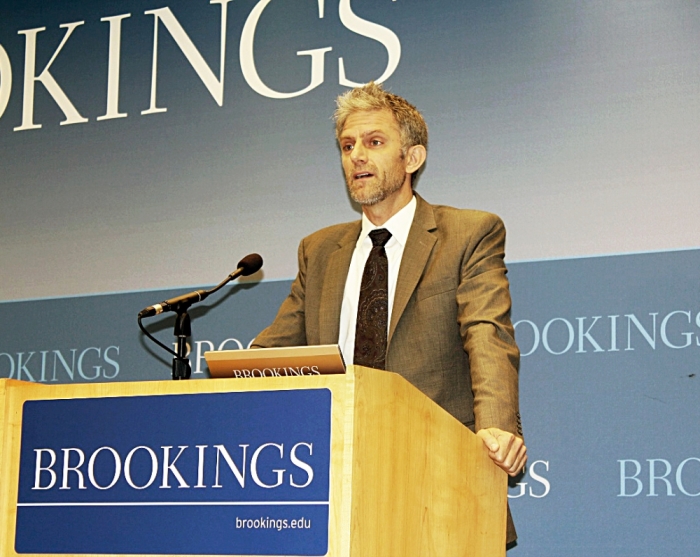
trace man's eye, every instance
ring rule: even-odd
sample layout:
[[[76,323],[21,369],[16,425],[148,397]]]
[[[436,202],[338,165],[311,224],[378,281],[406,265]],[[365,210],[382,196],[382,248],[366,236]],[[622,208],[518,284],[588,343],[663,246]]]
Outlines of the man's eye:
[[[371,145],[376,146],[381,145],[382,143],[382,141],[378,139],[374,139],[371,141]]]
[[[349,144],[345,144],[347,145],[343,145],[342,148],[343,151],[350,151],[353,149],[353,145]]]

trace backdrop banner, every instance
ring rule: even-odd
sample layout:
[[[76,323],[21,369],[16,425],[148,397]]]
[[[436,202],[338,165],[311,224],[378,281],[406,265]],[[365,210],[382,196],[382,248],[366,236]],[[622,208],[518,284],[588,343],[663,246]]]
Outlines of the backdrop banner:
[[[509,231],[508,256],[514,261],[698,248],[700,120],[700,14],[694,1],[652,0],[644,3],[564,0],[487,1],[479,0],[152,0],[74,1],[4,0],[0,9],[0,160],[2,192],[0,216],[0,300],[13,300],[154,289],[209,283],[231,271],[237,258],[254,251],[265,255],[264,279],[280,280],[294,277],[298,240],[323,226],[356,219],[359,212],[346,193],[331,117],[337,96],[354,85],[374,80],[418,106],[430,129],[428,160],[417,189],[428,202],[489,211],[501,215]]]

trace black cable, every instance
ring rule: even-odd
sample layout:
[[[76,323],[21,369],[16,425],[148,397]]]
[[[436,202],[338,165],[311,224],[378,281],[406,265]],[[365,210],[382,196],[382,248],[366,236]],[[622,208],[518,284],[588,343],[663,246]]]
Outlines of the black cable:
[[[176,357],[178,357],[177,353],[173,350],[161,342],[149,333],[145,328],[142,323],[142,318],[140,314],[138,317],[138,324],[143,333],[154,342]]]

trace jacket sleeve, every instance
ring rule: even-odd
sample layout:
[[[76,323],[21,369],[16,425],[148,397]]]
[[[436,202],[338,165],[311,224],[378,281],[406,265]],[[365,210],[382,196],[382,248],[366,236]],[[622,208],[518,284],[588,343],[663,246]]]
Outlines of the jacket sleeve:
[[[251,345],[252,348],[259,348],[307,345],[305,318],[305,293],[307,261],[306,262],[304,240],[301,241],[298,251],[298,273],[291,287],[290,293],[281,306],[272,324],[258,334]]]
[[[461,265],[461,275],[457,295],[459,325],[464,348],[468,355],[474,401],[475,430],[494,427],[522,436],[518,397],[519,351],[514,338],[514,329],[510,320],[511,301],[504,260],[505,250],[505,228],[499,217],[487,213],[476,231],[474,242],[465,253]]]

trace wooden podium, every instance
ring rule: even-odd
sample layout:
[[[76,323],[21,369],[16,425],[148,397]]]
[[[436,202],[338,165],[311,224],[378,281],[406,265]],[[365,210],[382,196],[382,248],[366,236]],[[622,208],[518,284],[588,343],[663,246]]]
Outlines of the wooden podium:
[[[9,380],[0,380],[0,510],[0,554],[4,556],[20,555],[15,552],[23,407],[25,400],[92,399],[186,394],[326,389],[331,393],[328,549],[326,555],[336,557],[488,557],[505,555],[507,476],[491,462],[480,439],[397,374],[350,365],[345,375],[153,382],[111,383],[50,386]],[[133,424],[125,422],[123,428],[134,428]]]

